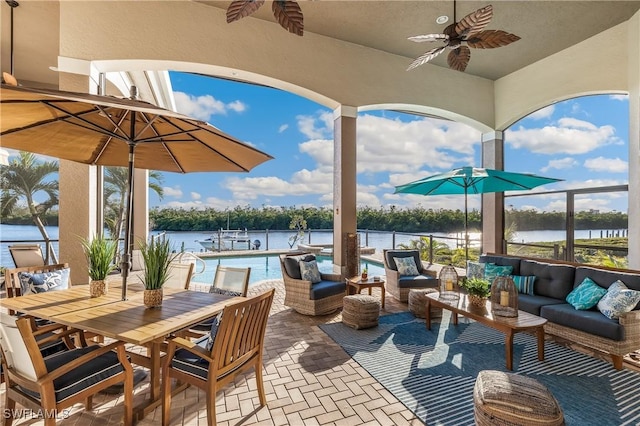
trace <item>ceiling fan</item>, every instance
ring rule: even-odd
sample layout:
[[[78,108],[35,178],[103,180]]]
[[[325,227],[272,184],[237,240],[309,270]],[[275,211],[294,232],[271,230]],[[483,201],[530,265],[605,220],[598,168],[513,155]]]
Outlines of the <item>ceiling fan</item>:
[[[408,39],[415,42],[430,42],[441,41],[446,43],[442,46],[433,48],[417,58],[411,63],[407,70],[410,70],[426,63],[438,56],[446,49],[451,49],[447,61],[450,68],[459,71],[465,71],[471,56],[470,47],[483,49],[501,47],[513,43],[521,38],[501,30],[484,30],[493,16],[493,5],[488,5],[469,14],[459,21],[455,23],[455,0],[454,1],[454,22],[445,28],[442,34],[428,34],[409,37]]]
[[[302,36],[304,28],[303,17],[302,11],[297,1],[291,0],[274,0],[272,4],[272,9],[274,16],[280,25],[291,33]],[[250,15],[256,11],[264,4],[265,0],[235,0],[230,3],[227,9],[226,15],[228,24]]]

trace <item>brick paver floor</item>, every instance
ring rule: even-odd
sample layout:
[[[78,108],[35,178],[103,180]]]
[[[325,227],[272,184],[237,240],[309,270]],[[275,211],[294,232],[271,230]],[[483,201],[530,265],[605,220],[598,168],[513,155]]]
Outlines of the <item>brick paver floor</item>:
[[[341,313],[315,317],[303,316],[284,306],[284,288],[281,280],[271,280],[250,288],[250,294],[258,294],[270,288],[276,288],[276,295],[267,327],[264,360],[264,383],[268,406],[260,408],[254,374],[250,373],[238,379],[219,393],[216,398],[217,421],[219,425],[344,425],[353,426],[362,424],[379,425],[422,425],[421,421],[351,358],[319,328],[318,324],[341,321]],[[96,425],[119,424],[121,420],[121,397],[99,394],[94,399],[92,412],[85,411],[82,405],[76,405],[68,413],[68,418],[59,420],[58,425]],[[195,388],[191,387],[172,398],[171,425],[206,425],[205,393]],[[382,314],[407,310],[407,306],[387,295],[386,308]],[[137,424],[142,425],[156,425],[160,423],[162,409],[158,408]],[[148,394],[148,382],[144,381],[135,389],[135,404],[141,403]],[[32,419],[29,412],[13,424],[20,425],[43,424],[38,420]],[[0,408],[4,409],[4,383],[0,388]],[[374,289],[374,295],[379,296],[379,289]]]

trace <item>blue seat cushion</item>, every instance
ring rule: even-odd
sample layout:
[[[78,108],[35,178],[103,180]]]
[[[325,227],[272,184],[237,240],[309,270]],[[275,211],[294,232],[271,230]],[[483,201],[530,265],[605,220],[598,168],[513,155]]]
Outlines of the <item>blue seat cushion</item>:
[[[403,276],[399,277],[398,282],[398,288],[438,288],[438,279],[433,277],[422,275],[415,276]]]
[[[563,304],[567,303],[564,300],[551,298],[543,296],[536,295],[518,294],[518,309],[535,315],[540,316],[540,311],[543,306],[548,305]]]
[[[324,280],[311,285],[310,296],[310,300],[317,300],[332,296],[343,293],[345,293],[346,287],[346,283],[339,281],[328,281]]]
[[[541,308],[541,316],[551,322],[564,326],[580,330],[592,334],[617,341],[621,341],[625,339],[624,327],[616,320],[609,319],[597,310],[576,310],[571,304],[565,303],[564,304],[548,305]]]
[[[176,351],[171,363],[172,368],[202,379],[207,381],[208,374],[209,362],[187,350],[183,349],[180,349]],[[194,343],[204,349],[207,349],[207,346],[209,335],[199,338]]]
[[[60,402],[90,387],[108,379],[124,371],[124,369],[115,352],[108,352],[88,362],[54,380],[55,397],[56,402]],[[99,346],[91,346],[84,348],[79,348],[58,353],[50,356],[44,359],[47,371],[52,371],[59,367],[69,363],[78,358],[99,348]],[[40,401],[40,394],[22,388],[22,390]]]
[[[529,260],[522,260],[520,264],[520,275],[528,276],[535,275],[536,279],[534,287],[534,291],[535,295],[564,300],[574,287],[575,267],[567,265],[546,263]]]

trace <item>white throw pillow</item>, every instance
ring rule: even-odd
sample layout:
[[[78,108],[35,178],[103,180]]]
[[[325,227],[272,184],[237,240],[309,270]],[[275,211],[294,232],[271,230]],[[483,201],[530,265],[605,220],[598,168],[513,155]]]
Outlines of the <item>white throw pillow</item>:
[[[413,276],[420,275],[413,257],[393,257],[394,261],[397,267],[397,270],[401,276]]]
[[[317,264],[316,260],[312,260],[307,262],[300,260],[299,263],[301,275],[302,279],[308,281],[312,283],[317,283],[321,281],[321,276]]]
[[[640,291],[628,289],[622,281],[618,280],[609,287],[606,294],[601,298],[597,305],[597,306],[601,313],[611,319],[618,319],[623,314],[631,311],[637,304],[640,300]]]

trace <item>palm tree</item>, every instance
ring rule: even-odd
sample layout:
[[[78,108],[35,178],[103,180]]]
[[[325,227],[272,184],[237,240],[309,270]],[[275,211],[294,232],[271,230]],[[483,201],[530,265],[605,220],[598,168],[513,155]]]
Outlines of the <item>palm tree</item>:
[[[125,216],[125,211],[126,193],[128,189],[128,169],[121,167],[106,167],[104,180],[105,218],[105,223],[110,233],[113,238],[119,238],[122,234]],[[164,192],[161,185],[163,182],[163,177],[161,173],[157,171],[149,171],[149,188],[156,192],[162,200]]]
[[[20,152],[18,158],[12,160],[9,165],[0,167],[0,186],[1,192],[0,203],[2,216],[10,215],[15,209],[21,199],[25,199],[30,214],[35,224],[38,228],[44,240],[49,244],[49,237],[42,220],[47,211],[58,205],[58,181],[45,179],[50,175],[58,172],[59,165],[56,161],[40,162],[34,154],[26,152]],[[43,192],[47,194],[49,198],[38,204],[34,199],[35,193]],[[57,257],[53,249],[51,253],[53,261],[57,264]]]

